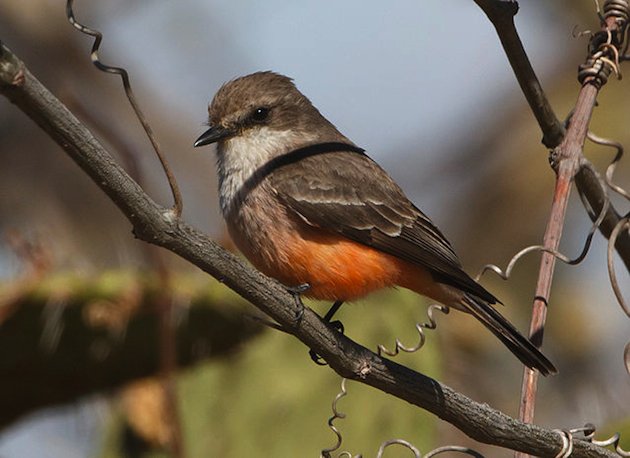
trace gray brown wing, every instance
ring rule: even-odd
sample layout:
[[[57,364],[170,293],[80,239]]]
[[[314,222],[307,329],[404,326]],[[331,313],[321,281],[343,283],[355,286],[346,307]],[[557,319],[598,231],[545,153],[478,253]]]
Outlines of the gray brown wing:
[[[334,152],[304,158],[297,162],[279,167],[269,177],[272,187],[283,202],[310,225],[340,233],[353,240],[428,269],[437,281],[454,286],[492,303],[498,302],[496,298],[466,274],[450,244],[429,218],[413,205],[385,171],[367,156],[353,152]],[[361,183],[360,187],[352,184]]]

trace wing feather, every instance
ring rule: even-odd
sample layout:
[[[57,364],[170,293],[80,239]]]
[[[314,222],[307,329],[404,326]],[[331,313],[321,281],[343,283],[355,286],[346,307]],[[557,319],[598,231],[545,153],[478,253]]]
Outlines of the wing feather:
[[[342,234],[353,240],[428,269],[437,281],[457,287],[491,303],[498,302],[495,297],[465,273],[452,247],[441,232],[426,215],[411,203],[400,188],[381,167],[364,154],[345,151],[310,156],[277,168],[269,177],[272,187],[285,205],[309,224]]]

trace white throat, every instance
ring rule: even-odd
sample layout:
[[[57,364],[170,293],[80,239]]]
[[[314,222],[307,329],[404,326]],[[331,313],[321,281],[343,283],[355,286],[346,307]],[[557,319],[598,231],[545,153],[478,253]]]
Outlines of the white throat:
[[[224,218],[234,204],[244,183],[262,166],[274,157],[306,144],[311,143],[315,140],[316,136],[290,130],[278,131],[266,127],[262,127],[257,129],[253,129],[220,143],[218,147],[218,161],[219,193],[220,205]]]

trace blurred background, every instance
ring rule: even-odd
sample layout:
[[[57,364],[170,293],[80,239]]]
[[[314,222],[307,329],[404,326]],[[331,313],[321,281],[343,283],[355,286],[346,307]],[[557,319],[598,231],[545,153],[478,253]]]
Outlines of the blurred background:
[[[313,456],[336,442],[326,423],[341,380],[331,370],[313,365],[300,342],[245,318],[255,310],[212,279],[167,252],[160,255],[132,237],[130,224],[101,192],[34,123],[4,99],[0,100],[0,362],[0,457],[72,457],[167,456],[174,439],[170,423],[180,424],[182,457]],[[542,241],[555,181],[538,128],[524,100],[490,23],[472,1],[409,0],[367,4],[361,1],[307,1],[150,0],[94,2],[75,1],[76,19],[105,33],[100,58],[130,71],[133,87],[183,189],[185,220],[231,247],[218,211],[213,148],[192,149],[193,140],[203,132],[208,101],[224,81],[261,69],[288,74],[328,119],[382,164],[449,237],[471,275],[489,262],[504,267],[517,250]],[[544,427],[569,428],[595,422],[603,434],[630,428],[630,377],[624,368],[623,349],[630,338],[630,323],[615,301],[606,273],[606,242],[598,233],[587,259],[578,266],[557,265],[543,350],[559,367],[560,375],[541,381],[535,420]],[[172,204],[164,176],[125,98],[119,78],[96,71],[88,57],[93,40],[68,25],[62,2],[3,0],[0,11],[0,39],[25,61],[30,70],[83,120],[159,203]],[[438,331],[428,331],[427,346],[415,354],[398,356],[398,361],[438,379],[478,401],[517,416],[522,369],[510,353],[469,316],[438,316]],[[587,39],[575,33],[599,27],[592,0],[524,1],[516,20],[523,42],[559,117],[565,117],[577,96],[576,69],[585,54]],[[507,451],[476,444],[450,425],[372,389],[349,382],[348,395],[338,405],[348,418],[337,421],[347,450],[373,457],[382,441],[401,437],[425,451],[450,443],[469,445],[489,456],[507,456]],[[417,341],[413,323],[426,321],[426,301],[404,291],[389,291],[341,308],[347,335],[371,348],[399,339],[411,346]],[[523,331],[527,330],[540,255],[531,253],[519,262],[508,282],[486,274],[482,282],[507,304],[504,311]],[[626,79],[604,87],[592,125],[594,132],[629,145],[630,88]],[[170,352],[160,342],[158,311],[167,296],[177,332],[176,413],[154,375],[172,370],[160,357]],[[591,223],[575,194],[569,209],[561,250],[572,258],[578,255]],[[587,144],[587,156],[603,171],[615,152]],[[615,182],[630,189],[630,161],[622,160]],[[628,271],[617,261],[620,283],[629,295]],[[620,214],[628,212],[628,203],[614,199]],[[403,450],[391,450],[387,456],[407,456]],[[312,304],[323,314],[328,304]],[[168,271],[168,282],[155,271]]]

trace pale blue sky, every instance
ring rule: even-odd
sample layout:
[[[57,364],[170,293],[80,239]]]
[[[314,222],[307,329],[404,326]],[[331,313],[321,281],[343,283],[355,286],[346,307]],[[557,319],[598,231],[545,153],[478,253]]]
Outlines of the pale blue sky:
[[[116,15],[116,21],[102,27],[107,33],[104,48],[108,57],[126,52],[130,69],[145,82],[150,81],[152,94],[160,94],[183,115],[204,122],[206,105],[220,84],[231,78],[259,70],[274,70],[292,76],[301,90],[347,135],[380,160],[420,137],[427,151],[447,140],[444,127],[452,124],[457,113],[457,127],[475,125],[480,113],[487,110],[500,115],[502,100],[508,94],[520,96],[516,83],[491,25],[473,1],[455,0],[403,0],[396,2],[379,2],[322,0],[308,1],[271,0],[265,1],[191,0],[187,2],[143,2],[129,9],[129,15]],[[534,6],[540,2],[528,2],[518,15],[518,24],[529,53],[543,80],[553,69],[552,59],[557,59],[557,49],[584,45],[570,38],[571,26],[547,26],[557,18],[546,16]],[[430,154],[414,155],[413,160],[430,159]]]

